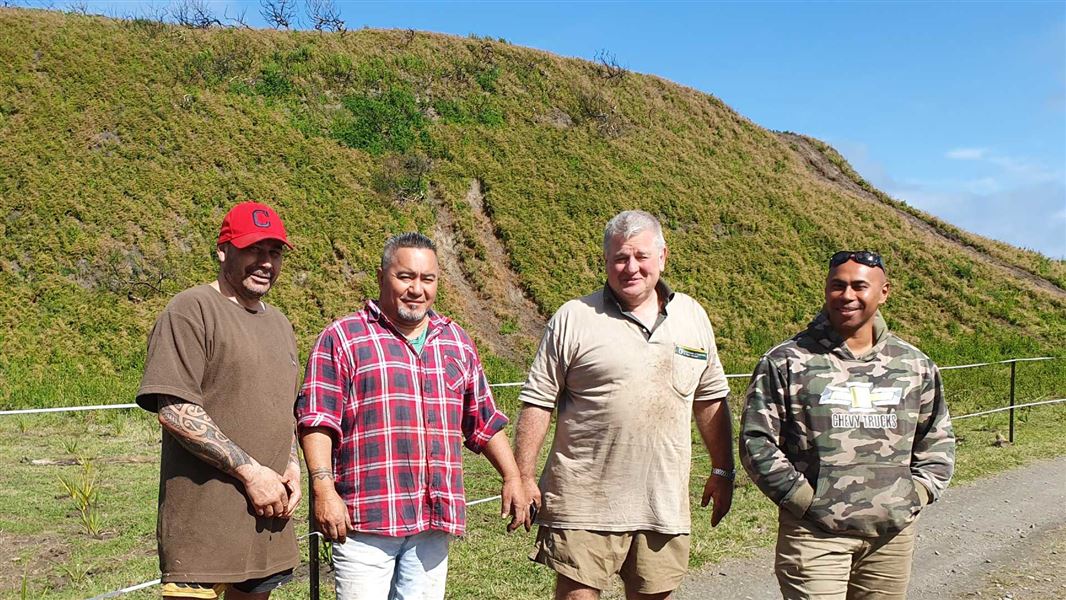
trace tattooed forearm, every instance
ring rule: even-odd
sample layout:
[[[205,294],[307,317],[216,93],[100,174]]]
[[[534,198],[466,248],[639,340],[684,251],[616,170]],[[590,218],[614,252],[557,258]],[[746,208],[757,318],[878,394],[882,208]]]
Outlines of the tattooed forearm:
[[[215,423],[202,407],[173,397],[164,397],[159,404],[159,419],[162,424],[188,451],[209,464],[234,476],[238,468],[254,462],[248,454],[220,431]]]
[[[320,467],[309,470],[312,480],[333,480],[334,478],[333,473],[331,468],[327,467]]]
[[[298,453],[299,447],[298,440],[294,432],[293,438],[292,445],[289,457],[289,463],[299,466],[299,457]]]

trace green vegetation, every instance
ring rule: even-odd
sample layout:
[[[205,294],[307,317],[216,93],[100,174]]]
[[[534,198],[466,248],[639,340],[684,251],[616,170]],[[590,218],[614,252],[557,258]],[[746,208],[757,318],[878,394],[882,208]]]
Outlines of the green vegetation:
[[[284,216],[297,246],[271,299],[291,317],[303,349],[331,318],[348,312],[375,293],[373,272],[382,239],[392,233],[415,228],[435,234],[444,208],[452,215],[443,232],[455,240],[456,275],[504,316],[521,311],[493,293],[495,278],[511,278],[545,317],[565,300],[592,290],[602,281],[598,242],[604,220],[622,208],[641,207],[663,218],[672,254],[666,275],[674,286],[697,297],[710,313],[727,369],[743,372],[766,347],[802,328],[819,303],[825,257],[838,248],[872,247],[882,251],[896,282],[888,316],[894,328],[942,361],[1061,352],[1066,333],[1066,265],[974,236],[921,215],[931,228],[912,227],[910,208],[887,197],[873,203],[852,189],[871,190],[832,149],[813,141],[822,157],[853,182],[832,181],[812,170],[789,137],[762,130],[708,95],[641,74],[614,75],[603,64],[559,57],[484,38],[460,38],[406,31],[355,31],[343,35],[228,29],[200,30],[32,10],[1,9],[0,92],[0,230],[6,242],[0,251],[0,405],[12,407],[128,402],[139,378],[145,335],[154,317],[175,292],[213,277],[212,243],[222,214],[235,201],[254,199],[273,203]],[[518,336],[533,348],[539,330],[484,322],[479,312],[456,296],[461,287],[445,278],[440,307],[468,327],[488,353],[521,367],[530,357],[492,344],[494,337]],[[496,235],[507,255],[502,263],[488,255],[485,235]],[[1019,277],[1019,273],[1046,280],[1042,288]],[[477,182],[483,195],[470,199],[471,182]]]
[[[77,510],[85,533],[94,538],[100,536],[101,528],[98,506],[99,496],[96,473],[93,464],[90,460],[82,460],[82,473],[75,476],[58,475],[58,479],[65,496],[72,500]],[[68,449],[69,443],[64,441],[64,447]]]
[[[519,380],[540,331],[518,316],[532,311],[500,291],[503,278],[524,292],[543,320],[564,301],[601,285],[600,235],[606,218],[625,208],[643,208],[662,218],[671,252],[666,276],[673,286],[699,299],[710,315],[727,372],[746,372],[765,349],[803,327],[820,305],[825,259],[836,249],[874,248],[884,254],[895,286],[885,314],[892,327],[943,365],[1062,353],[1066,335],[1066,263],[960,231],[873,189],[831,148],[815,140],[762,130],[713,97],[660,79],[517,47],[489,38],[368,30],[332,34],[224,29],[192,30],[151,22],[0,8],[0,272],[0,408],[129,403],[139,380],[147,329],[173,293],[214,277],[213,244],[221,217],[234,202],[252,199],[272,203],[284,217],[297,249],[287,257],[282,280],[268,298],[291,318],[304,353],[323,326],[375,294],[374,269],[385,237],[414,228],[448,241],[455,267],[445,276],[438,305],[475,335],[494,382]],[[0,417],[0,548],[15,548],[7,575],[0,575],[0,594],[63,598],[83,597],[155,577],[154,532],[159,427],[145,414],[116,411],[90,415]],[[456,598],[544,598],[551,578],[524,559],[530,536],[504,536],[491,504],[471,509],[471,534],[456,545],[451,580]],[[1020,412],[1018,444],[998,448],[991,443],[1006,430],[1004,414],[961,421],[960,481],[1062,451],[1057,438],[1066,418],[1062,408],[1040,407]],[[731,518],[713,534],[697,510],[693,564],[767,544],[772,527],[772,508],[742,479]],[[952,410],[958,414],[1005,403],[1005,366],[945,374]],[[21,459],[77,455],[93,463],[95,503],[87,518],[67,497],[56,498],[58,476],[85,487],[84,466],[38,466]],[[1063,397],[1066,373],[1058,362],[1019,365],[1020,399]],[[470,498],[493,495],[497,485],[485,460],[470,460]],[[511,415],[517,410],[513,387],[499,393]],[[291,586],[281,598],[302,598],[302,587]],[[699,451],[695,473],[707,472]]]
[[[13,418],[0,419],[0,525],[0,543],[11,560],[9,569],[0,576],[0,597],[16,596],[25,584],[29,597],[54,599],[83,598],[158,577],[154,534],[160,428],[151,415],[141,411],[117,411],[27,416],[24,431]],[[468,535],[454,544],[450,560],[449,597],[468,599],[531,600],[550,596],[551,574],[525,558],[532,546],[533,534],[505,534],[495,501],[470,508]],[[1035,460],[1061,455],[1061,429],[1066,426],[1066,406],[1019,409],[1015,445],[996,446],[997,434],[1006,437],[1008,426],[1006,413],[956,421],[955,426],[960,441],[958,467],[954,485]],[[696,568],[729,556],[743,556],[773,543],[776,510],[741,472],[730,516],[716,529],[709,528],[709,510],[693,509],[692,568]],[[1009,387],[1009,366],[1000,365],[943,372],[952,413],[959,415],[1005,405]],[[1018,403],[1061,397],[1061,360],[1017,365]],[[66,495],[56,494],[57,477],[83,482],[86,472],[95,478],[99,532],[90,535]],[[465,480],[470,500],[497,495],[499,480],[485,458],[467,455]],[[710,465],[694,431],[694,461],[690,497],[695,507]],[[83,465],[40,465],[30,461],[65,456],[69,439],[79,439]],[[307,597],[306,559],[295,582],[283,588],[277,598],[295,600]],[[516,388],[497,388],[497,399],[512,417],[518,410]],[[307,524],[306,501],[295,519],[301,533]],[[495,371],[494,381],[513,380],[520,372]],[[146,600],[157,597],[157,589],[149,589],[127,597]],[[733,397],[742,396],[746,381],[733,379]],[[323,566],[323,588],[329,590],[330,576]],[[740,412],[738,400],[732,406],[735,416]],[[307,556],[305,539],[300,551]]]

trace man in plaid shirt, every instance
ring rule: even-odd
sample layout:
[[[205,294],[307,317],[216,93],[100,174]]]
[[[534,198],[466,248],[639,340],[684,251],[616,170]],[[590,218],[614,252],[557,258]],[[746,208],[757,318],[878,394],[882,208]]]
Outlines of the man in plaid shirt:
[[[296,408],[300,436],[315,493],[314,516],[323,535],[334,542],[333,552],[338,600],[401,598],[443,599],[450,539],[463,533],[466,521],[461,446],[484,453],[503,478],[502,516],[511,515],[510,531],[521,525],[530,528],[529,497],[524,491],[504,427],[509,420],[495,405],[477,352],[467,333],[458,324],[432,310],[440,275],[434,242],[419,233],[408,233],[392,237],[385,245],[378,274],[379,300],[367,302],[362,310],[338,320],[324,330],[312,350]]]

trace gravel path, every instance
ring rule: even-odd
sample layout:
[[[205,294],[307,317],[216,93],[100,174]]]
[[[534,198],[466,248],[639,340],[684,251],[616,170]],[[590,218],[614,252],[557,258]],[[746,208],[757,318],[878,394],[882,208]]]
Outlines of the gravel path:
[[[1066,457],[1040,462],[976,481],[964,486],[950,488],[942,500],[923,513],[908,598],[912,600],[942,600],[953,598],[1023,598],[1022,587],[1042,587],[1039,598],[1066,598],[1066,553],[1058,551],[1066,531]],[[712,599],[721,600],[758,600],[779,598],[773,567],[772,549],[751,559],[726,561],[690,575],[675,596],[680,600]]]

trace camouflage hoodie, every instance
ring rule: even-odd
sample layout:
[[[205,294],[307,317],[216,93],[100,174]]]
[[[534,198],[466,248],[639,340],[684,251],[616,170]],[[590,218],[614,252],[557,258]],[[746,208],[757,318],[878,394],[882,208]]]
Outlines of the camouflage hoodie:
[[[938,499],[953,473],[955,442],[938,368],[926,355],[889,332],[879,312],[875,317],[875,344],[861,357],[855,357],[822,312],[801,333],[766,353],[759,361],[748,388],[739,442],[742,465],[761,490],[778,505],[830,532],[871,537],[899,531],[914,519],[925,503]]]

